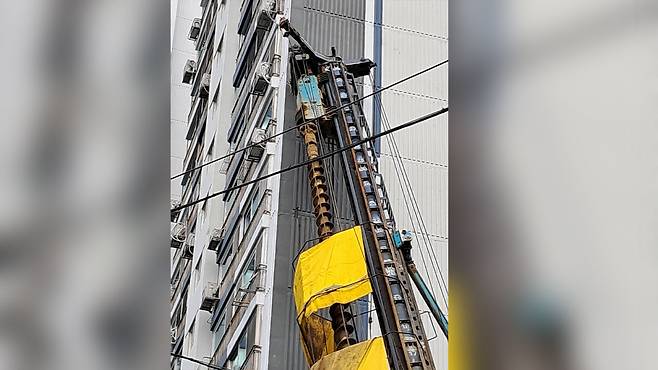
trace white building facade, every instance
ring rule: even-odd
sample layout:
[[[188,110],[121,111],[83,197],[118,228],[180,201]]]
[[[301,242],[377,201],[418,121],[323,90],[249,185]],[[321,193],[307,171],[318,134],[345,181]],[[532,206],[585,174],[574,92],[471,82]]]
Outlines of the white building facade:
[[[296,103],[288,88],[288,43],[274,23],[283,15],[321,52],[334,46],[346,60],[366,56],[380,64],[380,72],[373,75],[374,85],[385,86],[447,58],[447,5],[446,1],[358,0],[222,0],[180,1],[172,4],[172,99],[171,103],[172,175],[186,173],[172,181],[172,205],[195,203],[172,215],[171,325],[173,353],[230,369],[307,369],[300,343],[291,289],[291,261],[301,244],[315,236],[305,167],[238,188],[240,184],[304,160],[302,148],[294,130],[262,145],[222,159],[226,154],[295,125]],[[399,152],[392,150],[384,139],[381,143],[381,167],[399,227],[418,225],[417,252],[433,253],[447,282],[447,117],[440,116],[395,135]],[[447,106],[447,66],[443,66],[382,94],[382,104],[364,104],[376,132]],[[401,158],[426,228],[421,229],[419,219],[405,214],[410,189],[399,187],[393,159]],[[428,315],[423,315],[428,336],[437,336],[430,341],[438,369],[447,369],[447,345],[435,323],[433,330]],[[438,268],[417,262],[419,269],[430,279],[442,308],[448,312],[439,292]],[[171,369],[204,369],[203,365],[172,355]],[[371,81],[363,80],[363,94],[372,90]],[[197,166],[215,159],[214,163],[195,170]]]

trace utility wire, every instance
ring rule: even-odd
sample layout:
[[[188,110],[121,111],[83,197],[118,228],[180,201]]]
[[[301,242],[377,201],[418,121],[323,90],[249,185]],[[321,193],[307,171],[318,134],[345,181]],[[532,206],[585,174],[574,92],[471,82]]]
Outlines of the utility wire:
[[[446,282],[439,262],[437,258],[428,235],[427,229],[421,213],[407,172],[402,160],[395,138],[386,136],[387,140],[394,155],[394,166],[395,164],[395,158],[397,158],[402,176],[397,175],[406,185],[409,195],[413,212],[417,219],[421,230],[421,237],[429,255],[430,262],[435,274],[440,278],[439,289],[447,310],[448,306],[447,296],[448,294],[448,286]],[[379,96],[383,117],[384,128],[390,128],[390,123],[384,106],[380,96]],[[413,219],[410,214],[411,221],[414,228],[414,232],[418,235],[413,224]],[[445,289],[445,294],[444,294],[441,283]],[[420,256],[424,259],[423,254]],[[397,173],[397,165],[396,170]]]
[[[304,166],[311,164],[313,162],[327,158],[367,142],[369,142],[381,137],[414,125],[444,113],[448,112],[448,107],[446,107],[415,119],[390,129],[371,136],[367,138],[351,143],[351,144],[328,153],[322,155],[312,160],[308,160],[285,168],[262,176],[235,186],[222,190],[188,203],[173,208],[170,212],[173,213],[215,197],[252,184],[276,175]]]
[[[421,213],[408,175],[403,163],[398,146],[394,137],[386,137],[390,149],[391,147],[394,166],[396,157],[399,163],[400,171],[402,175],[398,174],[398,179],[403,181],[409,193],[413,212],[417,219],[421,230],[421,235],[419,235],[422,239],[424,244],[430,255],[430,261],[435,274],[440,278],[439,288],[447,310],[448,304],[441,285],[442,282],[447,296],[448,288],[439,262],[437,258],[428,235],[427,229]],[[378,96],[383,116],[383,123],[385,130],[391,126],[381,96]],[[418,235],[415,229],[414,222],[410,212],[410,217],[414,231]],[[405,196],[405,204],[409,210]],[[402,189],[402,193],[404,198],[404,189]],[[398,171],[397,164],[396,167],[396,174]],[[372,81],[372,76],[368,76]]]
[[[207,368],[219,370],[230,370],[230,369],[223,367],[219,367],[212,364],[208,363],[189,357],[178,354],[176,354],[172,352],[170,356],[177,357],[183,359],[202,365],[206,366]]]
[[[449,60],[447,59],[424,69],[396,82],[355,100],[344,104],[338,107],[329,110],[322,115],[313,119],[313,120],[321,118],[342,110],[344,108],[354,104],[391,88],[436,68],[449,62]],[[298,128],[298,126],[293,126],[273,135],[224,155],[178,174],[170,178],[170,181],[216,162],[233,156],[248,149],[265,143],[276,137],[284,134]],[[306,120],[299,125],[306,124],[312,120]]]
[[[409,216],[413,232],[417,235],[419,234],[416,229],[413,216],[410,207],[410,201],[407,200],[407,196],[404,188],[402,185],[402,178],[403,176],[398,166],[403,167],[403,163],[398,163],[397,148],[395,141],[391,141],[392,137],[386,137],[388,145],[391,151],[391,156],[396,176],[401,187],[401,192],[404,202],[403,202]],[[381,96],[376,97],[380,105],[382,116],[382,122],[384,129],[389,129],[388,119],[385,112]],[[423,266],[428,273],[429,271],[425,257],[425,253],[420,253],[421,261]],[[428,285],[434,296],[437,296],[433,284]],[[441,295],[444,301],[447,301],[440,285],[439,287]],[[436,269],[432,263],[433,272],[438,276]],[[422,249],[423,243],[418,245]],[[372,83],[372,76],[368,76],[371,80]],[[426,242],[424,247],[428,248]],[[425,242],[424,237],[422,242]]]
[[[446,282],[438,259],[433,248],[425,222],[423,218],[410,180],[402,160],[395,138],[386,136],[386,138],[393,153],[393,158],[394,166],[396,157],[399,163],[400,171],[403,175],[398,174],[398,179],[404,183],[409,193],[413,213],[418,221],[421,232],[420,235],[416,232],[412,215],[410,217],[414,231],[424,242],[418,246],[424,245],[428,252],[431,265],[435,273],[440,279],[439,284],[439,290],[446,306],[446,310],[448,310],[448,303],[446,297],[448,293],[448,286]],[[383,125],[386,130],[391,126],[381,96],[378,96],[383,116]],[[421,256],[424,263],[424,256],[421,252]],[[409,212],[409,209],[405,199],[405,204]],[[442,287],[445,287],[445,296],[444,293]],[[396,174],[398,171],[397,164],[396,167]],[[404,198],[404,189],[402,189],[403,195]]]

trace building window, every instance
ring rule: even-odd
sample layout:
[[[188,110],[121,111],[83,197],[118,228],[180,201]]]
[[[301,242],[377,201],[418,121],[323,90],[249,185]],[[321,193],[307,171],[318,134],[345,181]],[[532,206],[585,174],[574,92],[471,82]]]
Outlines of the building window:
[[[226,312],[224,312],[219,320],[217,327],[213,334],[213,349],[216,351],[226,331]]]
[[[233,144],[238,144],[242,135],[243,127],[246,119],[245,115],[241,113],[241,116],[239,117],[235,127],[233,133],[229,139],[229,141]]]
[[[244,289],[248,289],[254,276],[255,270],[255,255],[252,254],[249,261],[246,266],[244,271],[242,275],[241,288]]]
[[[227,248],[227,250],[224,257],[221,262],[220,269],[220,275],[222,279],[222,281],[225,279],[228,268],[230,264],[231,258],[233,254],[233,246],[234,242],[232,241],[231,241]]]
[[[246,232],[249,227],[251,222],[256,215],[259,203],[259,186],[255,186],[251,194],[250,200],[245,204],[244,225],[244,231]]]
[[[239,282],[239,287],[238,291],[236,295],[236,301],[237,301],[245,304],[249,302],[244,302],[245,297],[250,293],[250,286],[253,280],[255,275],[256,265],[255,253],[252,253],[248,261],[245,265],[244,269],[241,275]]]
[[[243,229],[246,234],[252,219],[251,206],[250,208],[251,199],[253,199],[253,195],[252,195],[250,200],[245,204],[245,212],[243,218],[244,226],[243,224]]]
[[[223,48],[224,38],[224,33],[223,31],[217,48],[217,52],[218,54],[222,52]]]
[[[191,326],[190,327],[187,337],[188,347],[188,353],[189,353],[193,350],[194,342],[194,333],[195,329],[196,321],[193,321]]]
[[[236,61],[236,67],[233,79],[233,87],[239,87],[249,74],[246,72],[252,69],[251,68],[256,60],[260,49],[264,40],[265,32],[262,30],[257,30],[256,28],[252,28],[250,32],[244,37],[240,37],[239,55]]]
[[[262,119],[258,128],[265,129],[268,127],[271,120],[272,114],[272,106],[269,102],[268,105],[269,107]]]
[[[242,227],[245,233],[248,229],[251,221],[251,214],[249,210],[250,209],[247,209],[243,218],[243,221],[244,223]]]
[[[253,191],[253,198],[252,196],[249,212],[251,213],[251,217],[255,217],[258,207],[260,203],[260,185],[256,185]]]
[[[206,157],[206,162],[212,159],[212,157],[214,153],[215,137],[213,137],[210,144]]]
[[[219,98],[219,94],[221,87],[221,83],[222,81],[220,80],[214,94],[212,100],[213,104],[213,108],[216,112],[218,99]]]
[[[226,204],[229,204],[229,207],[226,208],[231,209],[233,205],[233,203],[235,199],[235,195],[239,192],[238,189],[236,189],[229,192],[224,200]],[[230,151],[234,151],[232,148]]]
[[[231,351],[225,366],[233,370],[240,370],[245,364],[251,348],[253,347],[255,343],[256,318],[253,314],[250,318],[248,323],[240,336],[235,348]]]
[[[198,284],[200,280],[201,276],[200,267],[202,258],[199,258],[195,266],[195,284]]]
[[[244,364],[246,360],[248,343],[248,337],[246,331],[242,336],[236,348],[229,359],[230,363],[230,368],[233,370],[240,370]]]

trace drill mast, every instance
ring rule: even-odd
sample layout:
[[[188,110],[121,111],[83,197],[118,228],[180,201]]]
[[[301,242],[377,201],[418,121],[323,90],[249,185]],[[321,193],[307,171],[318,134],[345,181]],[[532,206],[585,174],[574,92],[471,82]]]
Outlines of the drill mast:
[[[418,370],[435,368],[403,255],[393,238],[396,227],[382,175],[378,171],[378,162],[372,143],[367,142],[340,153],[340,160],[356,225],[361,228],[365,263],[389,368],[397,370]],[[368,60],[363,60],[353,63],[344,63],[332,48],[332,55],[328,56],[315,52],[294,28],[284,19],[279,26],[300,45],[291,49],[290,61],[293,91],[297,96],[298,108],[297,121],[309,160],[318,157],[318,130],[335,139],[339,147],[344,147],[371,136],[360,102],[354,79],[368,74],[375,64]],[[333,216],[331,210],[325,172],[322,161],[318,160],[309,165],[309,179],[319,237],[324,241],[334,233]],[[330,356],[337,356],[358,341],[351,336],[354,328],[351,322],[353,315],[345,302],[336,302],[329,309],[333,334],[333,351]],[[302,332],[313,329],[304,325],[300,325]],[[313,365],[319,358],[314,357],[308,361]]]

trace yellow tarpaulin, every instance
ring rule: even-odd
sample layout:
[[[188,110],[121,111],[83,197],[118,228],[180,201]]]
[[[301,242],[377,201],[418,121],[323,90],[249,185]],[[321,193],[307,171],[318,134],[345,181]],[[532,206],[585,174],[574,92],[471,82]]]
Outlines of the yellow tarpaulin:
[[[299,321],[299,326],[301,333],[301,339],[306,358],[309,364],[311,365],[318,361],[320,358],[330,353],[334,352],[334,333],[331,326],[331,322],[316,315],[311,315],[307,317],[302,317]]]
[[[323,241],[301,254],[297,263],[294,279],[294,295],[298,314],[306,317],[319,310],[330,306],[335,303],[348,303],[369,294],[372,290],[368,279],[365,261],[361,227],[356,227],[340,232]]]
[[[330,354],[324,357],[312,366],[310,370],[384,370],[389,369],[386,353],[382,337],[378,337],[367,341],[361,342]]]

